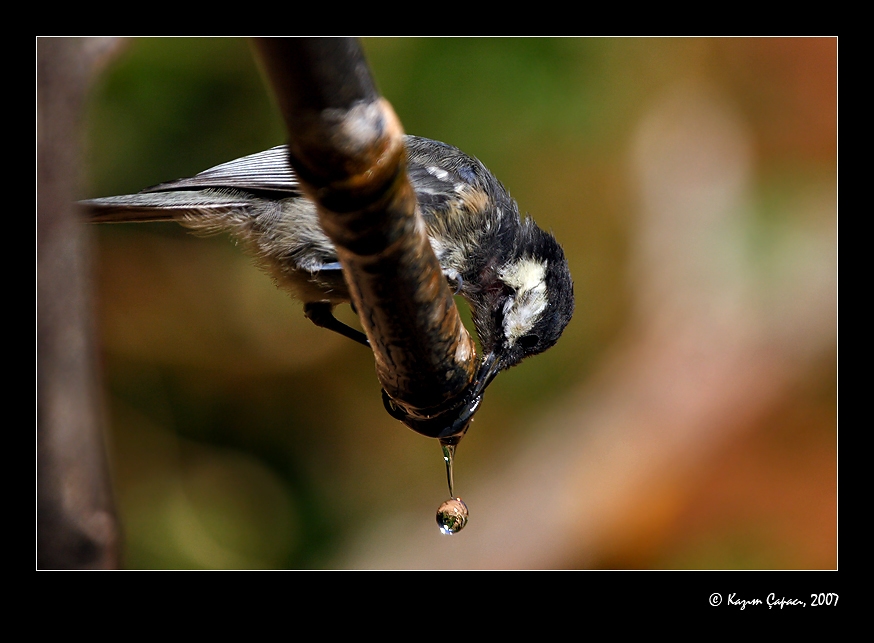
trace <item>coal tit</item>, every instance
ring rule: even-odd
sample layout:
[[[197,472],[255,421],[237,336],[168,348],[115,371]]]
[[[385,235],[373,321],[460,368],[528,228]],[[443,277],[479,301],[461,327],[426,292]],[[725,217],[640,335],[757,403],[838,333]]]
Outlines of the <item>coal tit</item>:
[[[521,218],[517,205],[504,187],[480,161],[445,143],[406,135],[407,170],[434,251],[452,288],[467,300],[484,355],[474,383],[472,399],[477,399],[498,373],[554,345],[571,319],[574,308],[573,284],[563,250],[552,235],[540,229],[530,217]],[[305,315],[317,324],[366,344],[366,336],[334,319],[333,306],[351,301],[335,249],[321,229],[314,203],[302,194],[297,178],[289,164],[285,146],[280,146],[217,166],[192,177],[161,184],[131,195],[85,200],[92,222],[135,222],[173,220],[199,233],[228,233],[241,242],[275,281],[305,303]]]

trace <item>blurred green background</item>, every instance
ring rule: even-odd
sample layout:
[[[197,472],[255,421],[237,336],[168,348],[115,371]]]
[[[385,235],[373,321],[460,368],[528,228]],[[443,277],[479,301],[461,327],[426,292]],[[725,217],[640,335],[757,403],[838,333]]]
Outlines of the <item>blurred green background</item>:
[[[114,483],[125,536],[124,565],[133,568],[835,568],[837,563],[836,290],[836,39],[393,38],[362,40],[377,83],[409,133],[449,142],[484,162],[542,227],[552,230],[565,248],[575,281],[577,314],[556,348],[498,377],[457,454],[456,489],[472,511],[466,531],[450,538],[439,535],[433,513],[447,495],[439,445],[408,430],[384,413],[370,352],[305,321],[301,305],[280,292],[227,237],[197,238],[173,223],[95,227],[95,291]],[[149,39],[128,40],[95,85],[87,116],[84,198],[128,193],[284,142],[283,128],[245,39]]]

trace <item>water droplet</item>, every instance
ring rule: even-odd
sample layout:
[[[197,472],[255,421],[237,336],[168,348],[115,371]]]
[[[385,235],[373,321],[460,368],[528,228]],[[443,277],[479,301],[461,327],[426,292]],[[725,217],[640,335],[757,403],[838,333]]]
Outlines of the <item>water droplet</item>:
[[[465,503],[459,498],[454,497],[454,468],[453,470],[455,451],[459,438],[440,439],[445,465],[450,498],[440,505],[437,511],[437,522],[441,532],[446,535],[455,534],[465,526],[468,520],[469,512]]]
[[[469,515],[468,508],[461,498],[450,498],[440,505],[437,511],[436,519],[441,532],[445,535],[451,535],[460,531],[467,523]]]
[[[453,466],[456,444],[441,440],[440,442],[443,453],[443,456],[446,468],[447,480],[450,498],[454,496],[454,483]]]

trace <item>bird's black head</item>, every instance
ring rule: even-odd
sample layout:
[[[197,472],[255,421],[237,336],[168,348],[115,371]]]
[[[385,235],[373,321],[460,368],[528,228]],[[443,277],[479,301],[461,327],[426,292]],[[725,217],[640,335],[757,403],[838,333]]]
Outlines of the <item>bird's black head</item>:
[[[489,273],[481,275],[482,292],[473,304],[473,316],[484,354],[476,384],[480,393],[499,372],[517,364],[526,357],[540,353],[553,346],[558,340],[573,315],[574,307],[573,284],[563,250],[552,235],[540,229],[530,218],[525,218],[516,232],[512,252],[497,262],[490,262],[482,268]]]

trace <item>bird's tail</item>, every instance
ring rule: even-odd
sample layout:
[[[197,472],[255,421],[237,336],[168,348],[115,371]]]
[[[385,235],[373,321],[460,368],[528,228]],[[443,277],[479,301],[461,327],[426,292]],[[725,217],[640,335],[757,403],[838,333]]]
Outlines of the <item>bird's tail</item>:
[[[80,201],[90,223],[112,223],[145,222],[180,220],[195,213],[229,209],[246,206],[248,201],[237,194],[226,193],[217,190],[203,191],[190,191],[181,190],[106,197]]]

